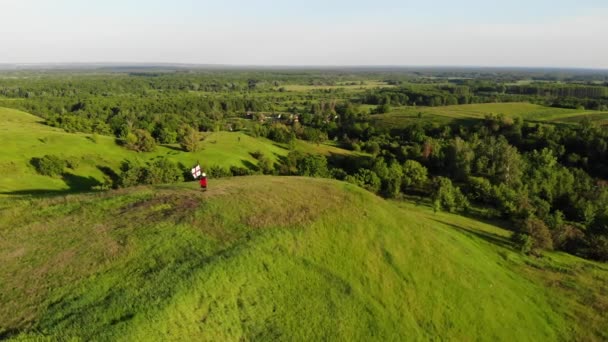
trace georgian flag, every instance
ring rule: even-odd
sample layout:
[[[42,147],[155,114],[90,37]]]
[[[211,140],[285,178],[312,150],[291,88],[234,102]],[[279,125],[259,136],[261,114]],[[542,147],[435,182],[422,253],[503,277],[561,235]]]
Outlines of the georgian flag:
[[[194,179],[198,179],[201,175],[202,174],[200,165],[198,165],[191,169],[191,172]]]

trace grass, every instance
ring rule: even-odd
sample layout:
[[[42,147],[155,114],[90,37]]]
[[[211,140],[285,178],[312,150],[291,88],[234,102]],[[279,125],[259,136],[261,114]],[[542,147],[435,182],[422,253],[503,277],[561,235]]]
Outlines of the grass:
[[[386,201],[349,184],[330,180],[258,176],[216,180],[204,194],[193,183],[170,186],[143,187],[101,193],[38,199],[0,199],[0,321],[0,337],[21,339],[80,340],[382,340],[607,340],[608,266],[559,253],[549,253],[541,260],[520,255],[508,244],[509,233],[493,225],[446,213],[433,213],[429,208],[408,203]]]
[[[199,161],[204,168],[215,165],[226,166],[245,166],[258,163],[250,154],[259,150],[274,161],[288,153],[286,148],[266,139],[252,137],[239,132],[220,132],[208,134],[202,144],[202,149],[195,153],[184,152],[176,145],[158,146],[155,152],[139,153],[127,150],[117,145],[113,137],[103,136],[94,137],[90,134],[70,133],[44,125],[41,118],[16,110],[0,108],[0,145],[2,149],[0,156],[0,194],[13,193],[35,193],[49,191],[74,191],[87,190],[103,181],[105,175],[100,168],[107,167],[117,172],[122,161],[126,159],[134,159],[147,160],[163,156],[189,167]],[[55,178],[39,175],[30,164],[32,157],[41,157],[47,154],[59,155],[64,158],[76,158],[79,162],[79,166],[62,177]],[[350,153],[333,146],[315,145],[302,141],[296,145],[303,150],[318,150],[323,153]]]
[[[287,85],[283,86],[287,91],[298,92],[307,92],[315,90],[327,90],[331,89],[335,90],[340,89],[347,91],[368,90],[366,89],[385,88],[393,87],[395,86],[382,81],[365,81],[364,84],[357,84],[353,85],[349,84],[325,85],[300,85],[302,84]]]
[[[548,122],[575,123],[585,118],[589,118],[599,124],[605,124],[608,119],[608,113],[604,112],[547,107],[528,103],[485,103],[481,104],[459,105],[435,107],[400,107],[387,114],[373,115],[372,118],[378,127],[385,129],[399,128],[417,121],[448,123],[456,121],[460,121],[464,123],[469,123],[484,119],[487,114],[503,114],[509,117],[520,117],[525,120],[531,121]],[[421,112],[421,118],[417,117]]]

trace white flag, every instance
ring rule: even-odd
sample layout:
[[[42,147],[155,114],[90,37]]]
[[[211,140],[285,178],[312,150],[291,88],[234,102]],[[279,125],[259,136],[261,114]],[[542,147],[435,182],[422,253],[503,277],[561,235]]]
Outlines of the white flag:
[[[191,173],[192,173],[194,179],[196,179],[200,177],[201,175],[201,169],[200,165],[198,165],[191,169]]]

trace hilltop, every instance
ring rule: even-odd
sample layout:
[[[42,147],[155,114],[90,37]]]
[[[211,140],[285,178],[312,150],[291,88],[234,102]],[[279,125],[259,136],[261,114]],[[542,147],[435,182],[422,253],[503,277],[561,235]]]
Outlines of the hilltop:
[[[521,255],[509,245],[509,232],[494,225],[447,213],[433,213],[429,208],[403,202],[386,201],[351,184],[331,180],[288,177],[255,176],[216,180],[204,194],[193,183],[124,189],[107,192],[21,200],[16,197],[0,200],[0,301],[0,337],[98,340],[234,340],[238,339],[307,340],[332,339],[357,340],[429,339],[546,340],[607,340],[608,266],[560,253],[548,253],[541,259]]]

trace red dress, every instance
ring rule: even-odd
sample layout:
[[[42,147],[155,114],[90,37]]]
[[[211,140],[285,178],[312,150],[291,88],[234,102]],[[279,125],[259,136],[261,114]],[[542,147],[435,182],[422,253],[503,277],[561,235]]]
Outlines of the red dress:
[[[200,185],[202,189],[203,187],[203,189],[207,187],[207,179],[208,178],[204,177],[200,179]]]

